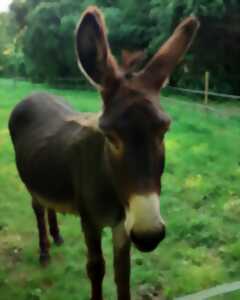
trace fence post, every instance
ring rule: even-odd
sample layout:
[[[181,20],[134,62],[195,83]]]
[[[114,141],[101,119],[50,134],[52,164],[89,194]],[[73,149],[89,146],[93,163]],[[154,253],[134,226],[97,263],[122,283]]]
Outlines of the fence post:
[[[204,97],[204,104],[206,105],[208,104],[208,100],[209,86],[209,73],[207,70],[205,73],[205,82]]]

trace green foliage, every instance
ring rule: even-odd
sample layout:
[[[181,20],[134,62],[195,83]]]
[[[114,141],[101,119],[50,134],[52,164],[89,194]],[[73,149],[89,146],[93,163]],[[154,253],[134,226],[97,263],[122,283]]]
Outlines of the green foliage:
[[[122,49],[135,50],[145,49],[148,59],[154,54],[175,29],[180,20],[193,13],[201,20],[201,27],[197,35],[195,42],[183,61],[174,73],[170,82],[173,86],[187,87],[197,89],[202,89],[204,84],[203,76],[206,71],[210,72],[210,90],[236,94],[240,94],[239,77],[240,62],[238,50],[240,46],[239,15],[240,3],[236,0],[216,0],[212,1],[204,0],[152,0],[148,1],[142,0],[58,0],[14,0],[11,6],[11,10],[7,17],[10,21],[8,28],[13,34],[11,42],[14,46],[8,60],[3,60],[2,47],[8,45],[6,38],[6,24],[0,29],[1,52],[0,57],[0,65],[5,65],[0,71],[2,75],[17,74],[28,75],[32,80],[37,81],[41,80],[51,82],[56,78],[83,78],[77,68],[74,47],[74,30],[82,12],[89,5],[95,4],[101,7],[105,14],[109,31],[109,38],[114,54],[120,59]]]
[[[50,80],[57,77],[71,77],[73,70],[76,74],[77,69],[75,61],[73,32],[79,16],[76,12],[78,12],[80,7],[78,5],[70,9],[69,4],[65,1],[59,1],[55,2],[43,2],[36,6],[34,10],[29,13],[27,20],[27,27],[23,42],[24,52],[28,60],[28,71],[32,79],[43,79]],[[73,10],[75,13],[71,14]]]
[[[5,13],[0,13],[0,75],[5,74],[5,75],[9,74],[11,69],[11,65],[13,62],[14,58],[16,58],[14,54],[14,47],[13,36],[11,35],[10,28],[10,23],[9,16]]]

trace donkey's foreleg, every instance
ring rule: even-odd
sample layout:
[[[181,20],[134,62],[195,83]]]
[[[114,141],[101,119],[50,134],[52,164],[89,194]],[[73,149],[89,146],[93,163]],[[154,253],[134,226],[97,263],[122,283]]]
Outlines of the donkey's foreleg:
[[[48,209],[48,217],[49,227],[50,233],[56,245],[59,245],[63,244],[64,241],[60,234],[58,226],[57,217],[56,212],[54,210],[50,209]]]
[[[50,253],[49,255],[50,243],[48,238],[47,225],[46,227],[45,213],[46,211],[44,207],[39,204],[33,199],[32,202],[32,206],[36,217],[38,229],[39,237],[39,243],[40,253],[39,260],[41,264],[41,265],[46,266],[50,261]]]
[[[113,239],[114,261],[114,266],[115,280],[117,287],[117,300],[131,300],[130,287],[130,241],[126,233],[125,228],[123,222],[113,229]]]
[[[105,264],[104,259],[102,254],[101,243],[101,230],[99,230],[94,226],[88,225],[90,224],[83,223],[83,230],[84,234],[88,252],[87,259],[87,270],[88,276],[91,282],[91,300],[103,300],[102,291],[102,284],[105,272]]]

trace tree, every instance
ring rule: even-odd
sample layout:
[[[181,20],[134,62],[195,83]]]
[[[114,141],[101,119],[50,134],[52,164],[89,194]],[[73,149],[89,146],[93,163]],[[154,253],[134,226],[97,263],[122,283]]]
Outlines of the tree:
[[[26,66],[27,74],[33,79],[50,81],[57,77],[81,77],[80,73],[77,68],[74,46],[74,30],[82,12],[88,5],[96,4],[104,11],[109,31],[109,40],[114,53],[119,59],[122,49],[135,50],[145,50],[148,59],[157,51],[160,46],[170,35],[182,18],[194,13],[201,20],[201,27],[191,50],[179,66],[171,79],[171,84],[186,87],[203,88],[203,75],[206,70],[211,72],[211,89],[232,93],[240,93],[239,78],[238,71],[240,67],[239,55],[240,31],[239,27],[240,19],[239,13],[240,5],[239,0],[215,0],[211,1],[205,0],[116,0],[82,0],[13,0],[10,16],[15,20],[10,27],[15,27],[15,53],[23,53]]]
[[[15,43],[16,40],[14,35],[13,26],[9,14],[5,13],[1,13],[0,16],[0,71],[0,75],[2,76],[4,75],[11,76],[16,74],[18,68],[23,67],[23,56],[21,50],[17,51]]]
[[[72,1],[63,0],[59,1],[44,1],[35,6],[35,8],[29,12],[26,19],[25,32],[23,40],[23,49],[27,64],[27,71],[31,78],[35,80],[43,79],[50,81],[55,78],[60,77],[69,77],[76,76],[77,70],[74,51],[74,30],[79,17],[79,11],[81,11],[81,7],[78,1]]]

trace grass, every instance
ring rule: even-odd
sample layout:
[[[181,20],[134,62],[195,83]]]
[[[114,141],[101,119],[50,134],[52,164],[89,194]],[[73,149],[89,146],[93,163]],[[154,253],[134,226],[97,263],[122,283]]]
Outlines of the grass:
[[[240,232],[239,228],[240,212],[240,118],[235,115],[231,117],[214,114],[189,102],[175,101],[164,98],[162,104],[173,120],[172,128],[166,139],[167,164],[163,182],[163,191],[161,199],[162,212],[167,222],[168,235],[164,242],[152,254],[142,254],[133,248],[132,255],[132,291],[134,295],[164,288],[165,296],[169,299],[224,283],[239,280],[240,260]],[[38,264],[37,234],[34,217],[31,209],[29,196],[19,178],[15,167],[14,156],[7,128],[8,117],[15,104],[32,91],[43,90],[66,97],[71,104],[79,111],[99,111],[101,103],[96,93],[92,91],[64,90],[55,90],[43,85],[33,85],[27,82],[18,82],[16,87],[12,81],[0,79],[0,296],[4,300],[60,300],[69,298],[82,300],[89,299],[89,283],[85,273],[86,251],[78,219],[71,216],[59,216],[61,229],[66,243],[60,248],[52,247],[52,264],[46,269],[42,269]],[[106,229],[103,246],[107,264],[107,273],[104,283],[105,299],[115,299],[115,288],[112,275],[112,247],[110,234]],[[239,299],[240,294],[235,292],[231,295],[214,298],[215,299]]]

